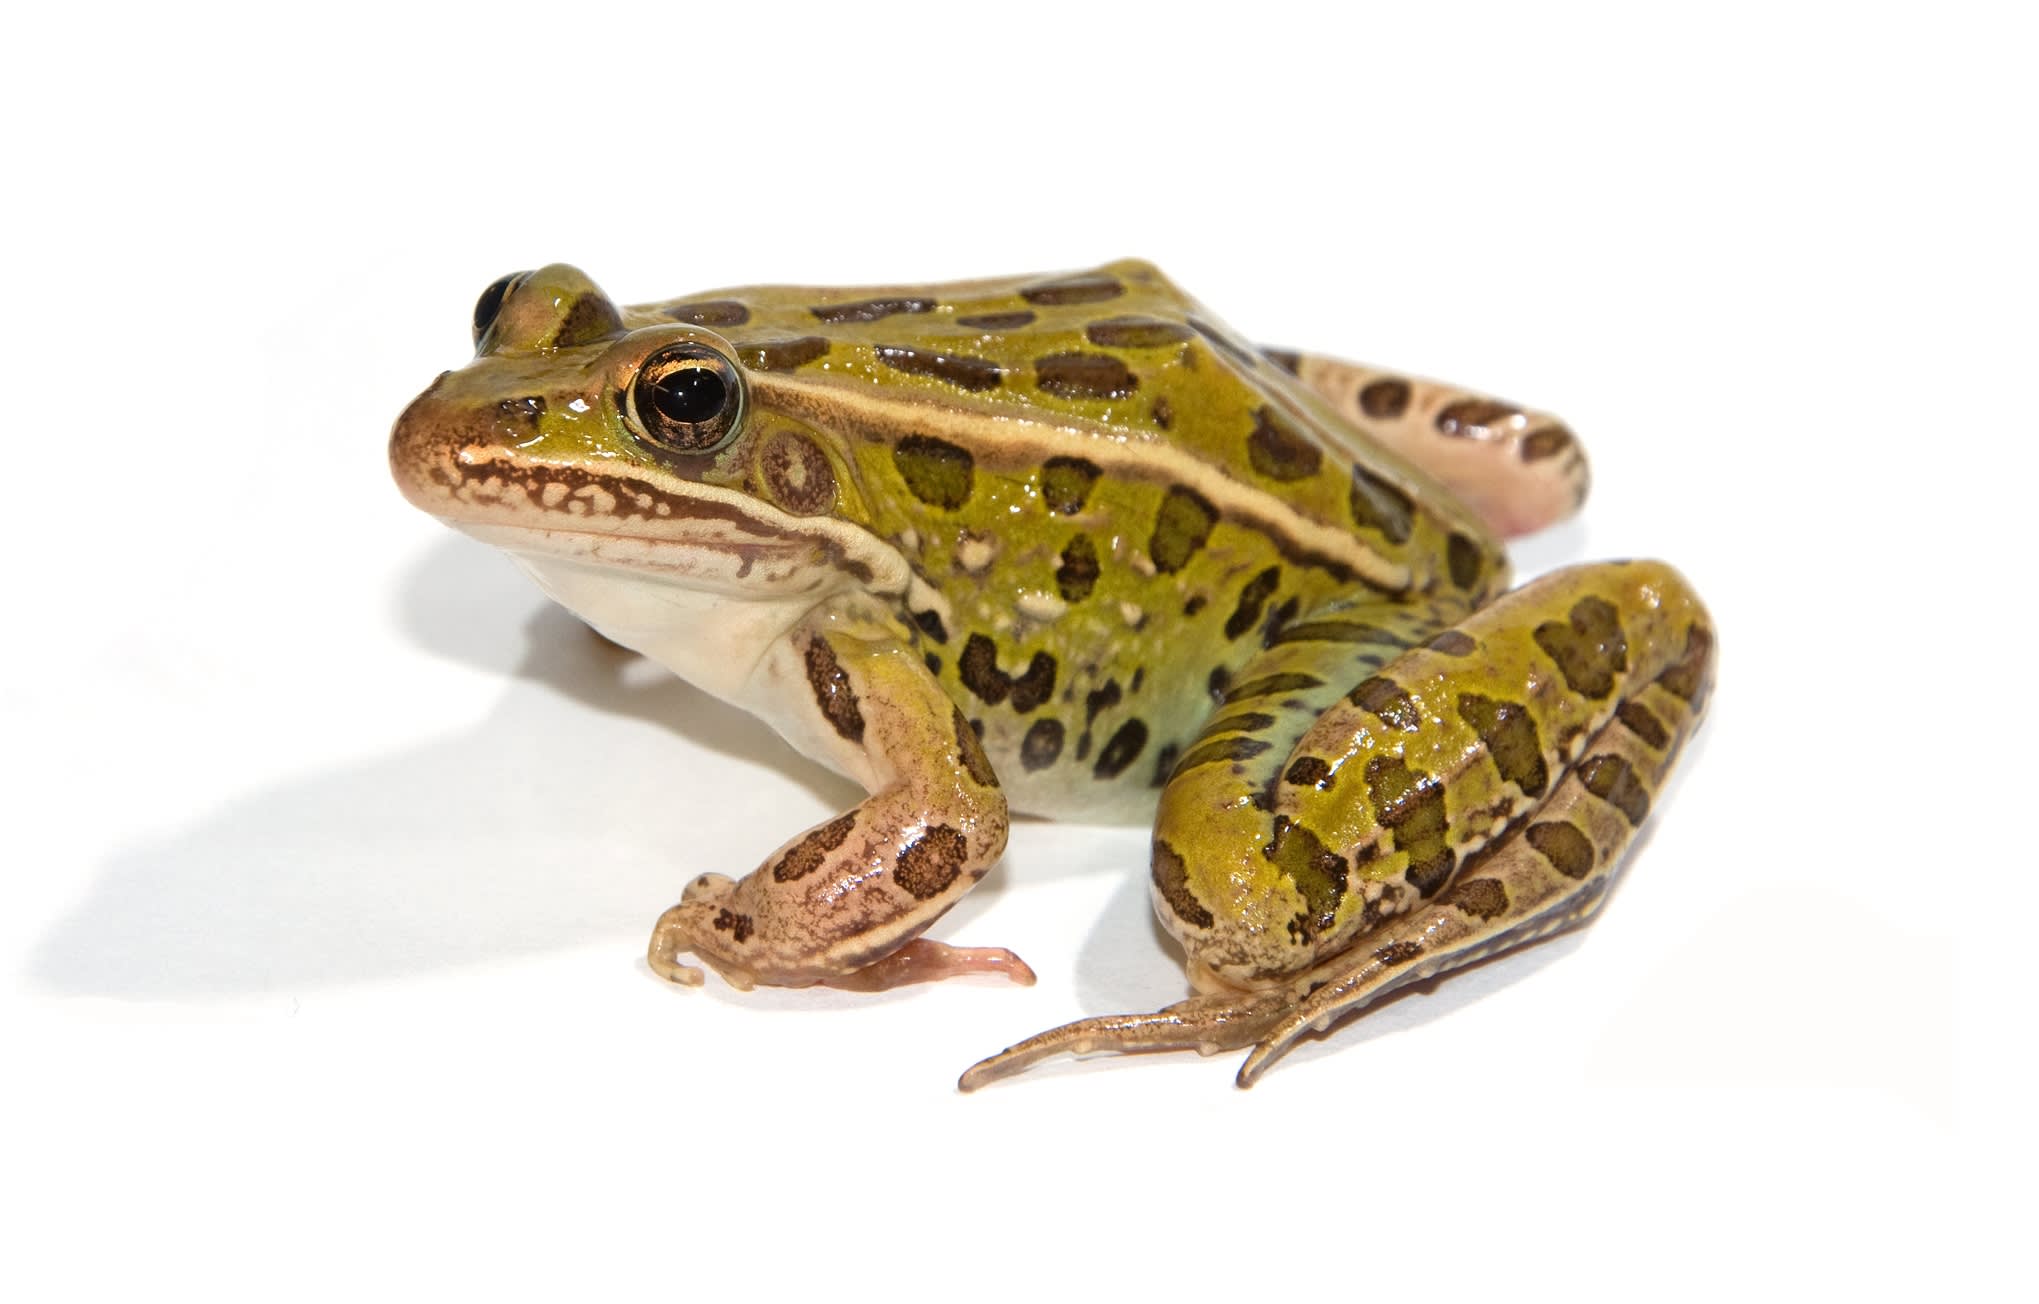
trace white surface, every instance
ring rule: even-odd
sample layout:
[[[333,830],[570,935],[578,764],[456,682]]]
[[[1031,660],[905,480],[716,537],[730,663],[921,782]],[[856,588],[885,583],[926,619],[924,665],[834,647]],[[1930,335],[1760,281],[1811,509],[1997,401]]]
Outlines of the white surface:
[[[4,874],[6,1295],[47,1300],[186,1286],[213,1298],[1052,1297],[1115,1278],[1259,1297],[1450,1298],[1480,1293],[1875,1298],[1988,1280],[2018,1206],[1993,1185],[2033,1159],[2027,1071],[2031,854],[2009,778],[2030,768],[2028,506],[2034,432],[2029,34],[2012,15],[1751,9],[1296,14],[1276,5],[1126,14],[1103,6],[781,6],[438,16],[162,8],[21,34],[9,79],[9,551]],[[1598,926],[1395,1002],[1234,1091],[1235,1056],[1061,1062],[968,1098],[951,1085],[971,1060],[1070,1016],[1159,1005],[1184,990],[1147,908],[1141,832],[1023,824],[1001,869],[936,934],[1018,949],[1041,973],[1033,990],[960,983],[879,996],[664,988],[639,958],[649,924],[695,871],[736,871],[854,794],[745,718],[594,643],[496,557],[412,512],[387,481],[382,440],[407,398],[464,356],[472,298],[502,271],[567,258],[629,301],[736,283],[905,280],[1076,267],[1131,253],[1153,258],[1250,335],[1446,376],[1563,412],[1593,450],[1596,487],[1585,518],[1519,550],[1523,571],[1621,554],[1672,558],[1713,605],[1725,657],[1711,721]]]

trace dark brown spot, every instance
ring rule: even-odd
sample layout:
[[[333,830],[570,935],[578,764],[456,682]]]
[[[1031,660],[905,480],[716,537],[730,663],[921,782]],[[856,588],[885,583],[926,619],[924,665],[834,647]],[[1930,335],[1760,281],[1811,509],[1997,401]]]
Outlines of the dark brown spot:
[[[1059,306],[1098,302],[1118,297],[1124,293],[1124,286],[1112,276],[1096,273],[1088,273],[1038,283],[1022,288],[1019,293],[1023,299],[1038,306]]]
[[[1301,931],[1307,940],[1330,930],[1347,885],[1348,864],[1343,857],[1329,850],[1311,830],[1282,814],[1274,818],[1272,840],[1262,848],[1263,855],[1291,880],[1305,901],[1306,915]]]
[[[1171,742],[1159,749],[1149,786],[1156,789],[1163,787],[1174,771],[1181,749],[1179,744]]]
[[[1065,728],[1061,721],[1049,718],[1044,718],[1034,722],[1023,737],[1020,750],[1021,765],[1029,772],[1038,771],[1052,765],[1059,757],[1065,741]]]
[[[818,708],[837,734],[852,743],[861,743],[864,729],[860,706],[849,677],[843,669],[825,638],[817,636],[809,640],[805,653],[806,673]]]
[[[808,516],[820,514],[834,505],[837,493],[837,484],[833,468],[824,452],[806,437],[790,431],[781,431],[773,436],[759,457],[759,468],[770,499],[793,515]]]
[[[903,373],[929,377],[947,382],[967,391],[979,392],[999,387],[1003,372],[996,363],[976,357],[908,346],[880,345],[873,350],[880,363]]]
[[[1232,672],[1226,667],[1221,665],[1213,668],[1207,679],[1207,690],[1213,699],[1221,702],[1225,700]]]
[[[938,655],[929,652],[924,654],[923,660],[930,674],[939,676],[943,666],[943,661]]]
[[[743,303],[733,300],[705,300],[671,306],[664,310],[664,315],[679,322],[702,326],[734,326],[746,324],[750,318],[750,311]]]
[[[1052,695],[1057,673],[1057,661],[1048,652],[1040,651],[1033,655],[1025,672],[1012,680],[1011,704],[1016,713],[1026,714],[1047,701]]]
[[[553,348],[568,348],[607,339],[622,333],[623,325],[617,309],[607,298],[598,292],[578,297],[563,315],[552,341]]]
[[[1210,928],[1214,922],[1214,916],[1198,902],[1188,886],[1186,863],[1166,842],[1156,840],[1153,845],[1151,872],[1156,892],[1180,920],[1196,928]]]
[[[1371,382],[1360,390],[1358,397],[1360,409],[1367,417],[1384,420],[1399,418],[1406,410],[1411,398],[1411,386],[1403,379],[1387,378]]]
[[[1570,431],[1559,424],[1537,428],[1525,436],[1520,445],[1520,457],[1526,462],[1541,460],[1557,455],[1575,442]]]
[[[1377,823],[1393,833],[1397,850],[1408,853],[1410,860],[1404,875],[1425,899],[1435,894],[1449,880],[1456,867],[1456,853],[1445,844],[1448,827],[1443,786],[1431,776],[1411,769],[1401,757],[1377,756],[1369,762],[1364,773]]]
[[[1384,966],[1399,966],[1413,961],[1422,954],[1423,948],[1421,943],[1409,939],[1395,942],[1379,948],[1373,954],[1374,961]]]
[[[1090,691],[1086,696],[1086,725],[1094,722],[1099,714],[1117,704],[1122,698],[1122,690],[1116,679],[1109,679],[1102,687]]]
[[[1222,703],[1228,704],[1276,694],[1305,691],[1322,686],[1323,680],[1308,674],[1289,672],[1268,675],[1242,682],[1223,694]]]
[[[1256,411],[1254,428],[1247,440],[1249,460],[1256,472],[1271,480],[1287,482],[1303,479],[1315,474],[1322,465],[1322,450],[1283,415],[1264,406]]]
[[[1321,790],[1329,789],[1333,772],[1328,763],[1319,758],[1304,756],[1293,761],[1283,776],[1285,781],[1293,785],[1314,787]]]
[[[970,453],[959,446],[927,436],[908,435],[894,446],[893,460],[912,495],[923,502],[948,510],[960,508],[970,497],[973,486],[974,462]]]
[[[1465,535],[1454,531],[1447,540],[1447,566],[1452,581],[1459,589],[1470,591],[1476,586],[1483,569],[1481,548]]]
[[[1244,347],[1223,331],[1212,325],[1195,318],[1188,318],[1188,324],[1192,329],[1242,368],[1251,369],[1258,365],[1259,360],[1254,352]]]
[[[1461,694],[1457,701],[1458,714],[1480,737],[1502,778],[1515,784],[1525,796],[1535,798],[1543,793],[1549,780],[1539,732],[1527,708],[1519,703],[1500,701],[1474,694]]]
[[[1165,431],[1172,428],[1173,418],[1173,410],[1172,405],[1166,397],[1157,397],[1151,407],[1152,418],[1157,427]]]
[[[738,350],[740,362],[753,369],[768,371],[792,371],[829,353],[830,341],[817,335],[794,338],[772,340],[740,346]]]
[[[1176,773],[1184,773],[1204,765],[1223,762],[1240,762],[1254,758],[1271,750],[1272,744],[1264,740],[1235,735],[1196,745],[1182,756],[1175,766]]]
[[[1373,676],[1363,681],[1347,696],[1350,703],[1375,715],[1388,725],[1404,732],[1416,732],[1421,726],[1421,714],[1413,700],[1401,687],[1385,677]]]
[[[810,311],[814,317],[823,322],[833,324],[864,323],[899,314],[916,314],[930,312],[938,306],[934,299],[902,297],[886,297],[840,304],[813,306]]]
[[[1546,821],[1530,825],[1525,833],[1527,840],[1557,872],[1572,880],[1581,880],[1591,872],[1597,858],[1591,842],[1578,828],[1566,821]]]
[[[1413,501],[1398,488],[1362,467],[1354,465],[1348,506],[1356,524],[1363,528],[1375,530],[1394,543],[1406,542],[1411,532],[1413,517]]]
[[[712,927],[719,931],[726,931],[730,933],[733,941],[740,944],[746,942],[754,931],[754,922],[751,916],[735,912],[725,907],[720,910],[712,922]]]
[[[998,668],[996,647],[991,638],[973,632],[969,637],[958,661],[958,673],[963,684],[982,700],[991,705],[1002,703],[1011,692],[1010,679]]]
[[[1070,540],[1061,553],[1058,567],[1055,573],[1059,592],[1065,600],[1073,603],[1081,601],[1090,594],[1101,571],[1095,546],[1087,536],[1077,535]]]
[[[1447,436],[1481,439],[1491,438],[1500,432],[1496,429],[1502,424],[1521,419],[1521,413],[1511,405],[1486,398],[1468,398],[1453,402],[1439,411],[1435,419],[1435,429]]]
[[[1662,750],[1669,740],[1668,731],[1659,719],[1641,703],[1633,701],[1622,702],[1616,713],[1617,719],[1640,740],[1653,749]]]
[[[1129,719],[1105,742],[1092,769],[1096,778],[1106,780],[1116,778],[1137,758],[1146,745],[1149,736],[1147,726],[1140,719]]]
[[[1046,701],[1052,694],[1057,671],[1056,660],[1047,652],[1036,652],[1022,676],[1010,676],[998,668],[995,644],[985,635],[972,633],[958,661],[958,673],[964,685],[985,702],[996,705],[1009,699],[1016,713],[1026,714]]]
[[[913,619],[923,634],[937,643],[947,643],[948,634],[939,612],[931,609],[927,611],[912,613]]]
[[[1392,633],[1380,627],[1362,622],[1339,620],[1319,620],[1284,626],[1269,642],[1269,647],[1302,642],[1331,642],[1361,644],[1381,644],[1398,646],[1399,642]]]
[[[978,314],[956,318],[957,324],[986,331],[1002,331],[1019,329],[1034,322],[1037,314],[1028,310]]]
[[[850,812],[812,830],[786,852],[773,868],[772,875],[775,881],[784,882],[796,881],[820,867],[827,855],[845,841],[856,822],[855,814]]]
[[[1502,915],[1509,908],[1509,898],[1503,883],[1490,878],[1470,878],[1455,884],[1444,900],[1467,914],[1481,920],[1491,920]]]
[[[1263,645],[1267,647],[1273,646],[1299,610],[1299,598],[1292,596],[1268,613],[1264,628]]]
[[[1276,717],[1266,712],[1248,712],[1233,716],[1221,716],[1213,719],[1205,727],[1202,734],[1206,737],[1229,733],[1256,733],[1270,727],[1275,723]]]
[[[1625,759],[1611,754],[1601,754],[1589,758],[1580,765],[1579,776],[1587,790],[1616,808],[1631,826],[1639,826],[1647,816],[1650,804],[1649,794]]]
[[[1092,344],[1107,348],[1158,348],[1178,343],[1190,337],[1190,329],[1178,323],[1139,316],[1122,316],[1091,323],[1085,330],[1086,337]]]
[[[1436,635],[1425,646],[1444,655],[1455,657],[1468,656],[1478,649],[1477,642],[1470,636],[1456,629],[1448,629]]]
[[[959,757],[965,769],[980,786],[994,789],[1000,786],[994,770],[984,750],[978,733],[973,730],[957,708],[953,713],[953,726]]]
[[[1126,397],[1139,387],[1137,377],[1118,359],[1109,355],[1078,352],[1062,352],[1038,358],[1034,363],[1037,385],[1042,391],[1064,398],[1115,399]]]
[[[1085,459],[1073,457],[1054,457],[1044,463],[1041,475],[1041,497],[1053,512],[1063,515],[1073,515],[1082,510],[1094,485],[1101,473],[1095,464]]]
[[[1615,608],[1603,599],[1587,596],[1574,605],[1569,614],[1569,623],[1545,622],[1534,630],[1534,639],[1556,664],[1569,687],[1593,699],[1604,699],[1613,691],[1617,675],[1626,670],[1626,640]]]
[[[1223,631],[1227,639],[1237,638],[1255,626],[1267,601],[1278,589],[1280,581],[1279,567],[1269,567],[1250,580],[1242,589],[1233,613],[1227,619]]]
[[[1208,598],[1202,593],[1192,595],[1185,601],[1182,614],[1186,617],[1195,617],[1208,603]]]
[[[1261,353],[1272,363],[1293,375],[1299,374],[1301,362],[1301,354],[1293,350],[1274,348],[1264,348]]]
[[[1168,574],[1180,570],[1207,540],[1217,519],[1217,512],[1199,493],[1181,486],[1171,486],[1163,498],[1149,543],[1149,555],[1158,571]]]
[[[893,872],[893,881],[918,900],[926,900],[938,895],[956,881],[968,856],[967,838],[951,826],[937,824],[928,826],[920,837],[903,848],[897,856]]]
[[[1657,682],[1667,691],[1691,705],[1695,712],[1702,707],[1706,688],[1710,680],[1713,638],[1709,629],[1695,623],[1688,631],[1686,650],[1680,662],[1659,676]]]

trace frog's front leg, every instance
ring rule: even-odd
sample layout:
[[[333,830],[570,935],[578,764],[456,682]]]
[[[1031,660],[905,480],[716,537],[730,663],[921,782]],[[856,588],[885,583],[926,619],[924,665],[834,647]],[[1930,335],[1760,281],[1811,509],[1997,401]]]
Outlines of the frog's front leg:
[[[1584,500],[1591,478],[1582,445],[1558,417],[1456,386],[1316,354],[1270,349],[1268,354],[1345,418],[1436,477],[1498,534],[1511,537],[1531,533],[1573,514]]]
[[[647,958],[654,971],[675,982],[699,983],[700,972],[677,958],[691,951],[736,986],[825,984],[864,991],[982,971],[1030,984],[1034,975],[1016,955],[999,948],[962,949],[918,937],[988,871],[1007,840],[1007,804],[975,733],[926,669],[905,633],[880,616],[827,609],[810,617],[768,656],[757,671],[777,708],[773,721],[805,750],[820,754],[863,784],[872,795],[855,809],[802,833],[740,881],[712,872],[696,879],[655,927]]]
[[[1298,1037],[1399,988],[1582,921],[1594,911],[1701,708],[1712,673],[1712,633],[1705,611],[1677,573],[1654,562],[1584,566],[1545,577],[1386,662],[1362,630],[1393,639],[1396,630],[1344,619],[1303,622],[1323,637],[1270,647],[1243,676],[1199,747],[1187,753],[1165,790],[1152,863],[1157,914],[1186,947],[1192,979],[1206,994],[1154,1014],[1086,1019],[1022,1042],[965,1073],[966,1090],[1052,1055],[1094,1050],[1255,1048],[1238,1077],[1247,1086]]]

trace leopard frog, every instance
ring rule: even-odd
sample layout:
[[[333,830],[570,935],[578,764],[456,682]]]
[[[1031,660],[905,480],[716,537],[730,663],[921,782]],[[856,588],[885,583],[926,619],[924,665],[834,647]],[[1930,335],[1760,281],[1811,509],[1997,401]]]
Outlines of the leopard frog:
[[[736,289],[626,308],[563,264],[497,280],[475,305],[473,361],[442,376],[398,418],[388,452],[401,490],[426,512],[513,555],[543,589],[605,635],[753,713],[871,794],[852,810],[792,836],[741,879],[703,868],[653,930],[649,965],[668,980],[700,983],[692,955],[737,987],[822,984],[866,990],[978,972],[1034,981],[1010,950],[951,947],[921,935],[993,866],[1013,810],[1081,820],[1153,819],[1150,873],[1155,911],[1182,945],[1195,996],[1156,1012],[1093,1017],[1029,1038],[967,1071],[966,1090],[1060,1052],[1252,1048],[1238,1076],[1245,1086],[1298,1037],[1396,988],[1590,917],[1700,710],[1712,672],[1710,620],[1680,575],[1653,561],[1581,565],[1511,591],[1499,537],[1538,528],[1574,510],[1587,485],[1582,450],[1556,418],[1459,389],[1341,360],[1249,345],[1147,263],[1127,261],[1083,273],[918,286]]]

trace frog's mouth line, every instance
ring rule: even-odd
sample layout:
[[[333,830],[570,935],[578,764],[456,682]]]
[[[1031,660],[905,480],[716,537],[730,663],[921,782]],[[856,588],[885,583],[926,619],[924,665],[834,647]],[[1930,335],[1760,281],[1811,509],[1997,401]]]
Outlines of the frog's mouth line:
[[[410,501],[454,528],[505,550],[532,558],[622,568],[674,585],[754,597],[822,591],[847,581],[875,593],[905,594],[915,581],[910,567],[894,547],[858,526],[830,517],[797,517],[736,491],[690,481],[674,487],[631,474],[603,475],[581,467],[527,462],[502,448],[467,448],[434,464],[424,484],[400,476]]]

